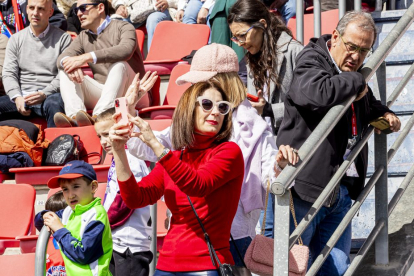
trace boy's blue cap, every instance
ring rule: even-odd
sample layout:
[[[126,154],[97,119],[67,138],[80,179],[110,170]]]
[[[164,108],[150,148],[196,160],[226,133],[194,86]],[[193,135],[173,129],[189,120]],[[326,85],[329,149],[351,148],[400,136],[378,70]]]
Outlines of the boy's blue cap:
[[[60,179],[73,179],[78,178],[84,176],[92,180],[97,180],[97,177],[92,165],[83,161],[75,160],[70,162],[69,162],[60,170],[59,175],[50,179],[47,184],[49,188],[58,188],[60,187],[58,181]]]

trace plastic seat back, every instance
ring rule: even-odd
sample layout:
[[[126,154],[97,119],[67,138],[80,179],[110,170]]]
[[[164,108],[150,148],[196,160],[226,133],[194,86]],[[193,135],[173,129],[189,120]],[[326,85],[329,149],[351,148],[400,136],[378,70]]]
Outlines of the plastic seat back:
[[[190,71],[191,64],[177,64],[179,65],[175,66],[171,73],[169,82],[167,90],[166,97],[164,104],[167,105],[177,105],[182,95],[186,90],[187,88],[191,86],[191,82],[183,85],[177,85],[176,82],[177,78],[181,76]]]
[[[334,29],[335,29],[339,20],[339,9],[327,11],[321,13],[321,34],[332,34]],[[314,14],[304,14],[304,45],[307,45],[312,37],[314,37]],[[289,20],[287,27],[291,30],[294,37],[297,38],[296,29],[296,17],[294,17]]]
[[[157,203],[157,237],[162,237],[166,235],[168,231],[169,230],[165,228],[165,220],[167,217],[167,209],[168,209],[164,201],[160,200],[158,200]]]
[[[9,275],[18,276],[22,276],[35,275],[35,253],[28,253],[30,254],[12,255],[6,255],[0,256],[0,276],[11,276]]]
[[[93,126],[88,126],[84,127],[62,128],[47,128],[45,131],[45,138],[52,142],[56,137],[64,134],[79,135],[80,139],[83,144],[83,149],[80,154],[81,159],[91,164],[97,164],[101,158],[102,154],[102,148],[99,139]]]
[[[136,29],[136,34],[138,49],[136,50],[139,50],[141,54],[141,56],[143,56],[144,42],[145,38],[145,34],[142,30],[138,29]]]
[[[160,119],[158,120],[147,120],[148,124],[149,123],[152,130],[161,131],[171,126],[172,120],[173,119]]]
[[[158,23],[156,27],[151,45],[145,62],[178,62],[185,56],[190,54],[192,50],[197,50],[208,43],[208,41],[210,30],[208,26],[203,24],[184,24],[171,21],[163,21]]]
[[[29,234],[33,220],[35,198],[36,194],[35,190],[32,186],[25,184],[0,184],[0,219],[1,223],[0,230],[0,239],[13,239],[17,236],[24,236]]]

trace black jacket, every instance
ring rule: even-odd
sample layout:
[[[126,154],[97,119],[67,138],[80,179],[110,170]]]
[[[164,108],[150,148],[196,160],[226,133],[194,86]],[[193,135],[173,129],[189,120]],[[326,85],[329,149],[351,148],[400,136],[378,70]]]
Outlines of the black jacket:
[[[326,44],[332,35],[323,35],[319,39],[313,38],[310,42],[297,57],[293,80],[289,91],[286,96],[284,117],[277,138],[277,145],[288,145],[299,149],[326,114],[330,108],[343,102],[351,96],[362,92],[365,87],[366,83],[362,75],[358,72],[344,72],[339,74],[329,54]],[[303,170],[298,175],[294,189],[295,194],[304,200],[313,203],[318,197],[342,162],[348,141],[349,129],[352,114],[350,107],[348,112],[343,116],[315,153]],[[362,126],[362,135],[364,134],[370,121],[383,115],[390,110],[375,99],[370,88],[368,93],[359,101],[354,103],[354,107],[358,109],[361,115],[359,119]],[[357,168],[359,176],[352,186],[348,188],[351,198],[355,199],[363,188],[366,175],[368,152],[366,145],[358,157]]]
[[[12,4],[11,0],[7,0],[7,6],[0,5],[0,10],[5,20],[6,24],[10,29],[13,34],[15,33],[15,28],[14,13]],[[53,3],[53,7],[54,11],[53,15],[49,19],[50,24],[67,32],[67,22],[64,16],[60,11],[57,6]],[[29,26],[30,24],[26,10],[27,8],[27,1],[19,6],[20,7],[22,14],[23,23],[25,27]]]

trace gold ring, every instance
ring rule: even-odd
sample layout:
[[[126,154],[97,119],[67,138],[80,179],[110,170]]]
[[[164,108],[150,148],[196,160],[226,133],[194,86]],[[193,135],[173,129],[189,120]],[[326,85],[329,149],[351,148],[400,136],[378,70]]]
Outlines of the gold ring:
[[[297,149],[293,149],[293,152],[297,154],[298,152],[298,150]]]

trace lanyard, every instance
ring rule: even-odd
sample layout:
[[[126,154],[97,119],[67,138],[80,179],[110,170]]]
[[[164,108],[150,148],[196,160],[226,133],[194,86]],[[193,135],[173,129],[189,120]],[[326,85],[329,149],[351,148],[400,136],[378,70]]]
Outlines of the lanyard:
[[[357,125],[356,114],[355,112],[353,102],[352,105],[352,133],[353,138],[357,137]]]

